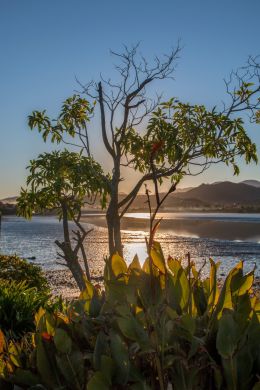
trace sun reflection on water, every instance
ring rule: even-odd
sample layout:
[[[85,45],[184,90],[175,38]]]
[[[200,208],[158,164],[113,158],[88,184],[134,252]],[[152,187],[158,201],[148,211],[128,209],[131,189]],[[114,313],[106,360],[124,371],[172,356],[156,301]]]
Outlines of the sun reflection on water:
[[[124,246],[125,256],[124,256],[127,263],[128,264],[130,264],[136,254],[138,257],[141,265],[142,265],[147,257],[146,243],[125,243]]]

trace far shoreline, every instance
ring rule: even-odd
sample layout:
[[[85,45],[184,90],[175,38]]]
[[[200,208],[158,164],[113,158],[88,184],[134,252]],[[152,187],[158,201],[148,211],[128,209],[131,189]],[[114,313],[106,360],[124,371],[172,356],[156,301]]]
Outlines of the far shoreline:
[[[251,207],[247,208],[210,208],[206,209],[194,208],[176,208],[178,209],[170,208],[162,208],[158,213],[171,213],[180,214],[185,213],[194,214],[198,213],[207,214],[215,213],[220,214],[242,214],[240,215],[249,214],[260,214],[260,208],[252,209]],[[83,208],[83,216],[88,215],[106,216],[106,210],[96,209],[90,209],[84,210]],[[16,206],[12,204],[12,207],[8,209],[4,208],[0,210],[0,216],[16,216]],[[138,209],[131,209],[126,213],[148,213],[148,210],[144,208]],[[34,216],[47,216],[56,215],[56,213],[51,211],[46,211],[46,213],[35,213]]]
[[[185,215],[181,218],[171,219],[161,219],[159,230],[163,232],[173,232],[173,234],[202,238],[207,238],[221,240],[238,240],[245,241],[260,242],[260,214],[253,214],[259,216],[259,221],[229,220],[227,218],[224,220],[211,218],[190,218]],[[122,217],[121,225],[121,229],[126,232],[133,231],[143,231],[148,234],[149,230],[149,219],[145,218],[136,218],[129,213],[129,216]],[[97,214],[89,213],[83,213],[81,220],[82,222],[89,223],[99,227],[106,228],[107,226],[105,215],[104,213]],[[164,214],[161,211],[159,215]],[[227,215],[226,213],[222,215]]]

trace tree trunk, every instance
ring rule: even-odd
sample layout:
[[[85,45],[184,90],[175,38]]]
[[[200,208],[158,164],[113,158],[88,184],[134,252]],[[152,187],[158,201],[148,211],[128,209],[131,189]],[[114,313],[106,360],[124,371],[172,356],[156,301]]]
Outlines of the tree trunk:
[[[64,254],[64,258],[81,292],[85,289],[85,285],[84,276],[83,272],[78,260],[78,256],[74,253],[71,245],[70,238],[68,222],[68,212],[67,207],[65,201],[62,205],[63,223],[64,242],[61,244],[57,242],[58,246],[62,249]]]
[[[115,217],[114,234],[115,245],[116,253],[117,251],[120,256],[123,256],[123,247],[121,237],[121,221],[119,215],[118,208],[117,208]]]
[[[90,271],[87,258],[86,253],[82,242],[81,246],[81,250],[84,263],[85,269],[85,270],[87,277],[88,281],[92,280],[91,279]]]
[[[108,231],[108,236],[109,250],[110,256],[111,256],[116,253],[116,252],[122,256],[123,254],[121,236],[121,223],[119,215],[119,212],[117,204],[118,203],[114,204],[114,200],[111,199],[110,202],[107,212],[106,216]]]
[[[86,285],[84,279],[83,272],[78,260],[78,259],[79,258],[72,253],[67,253],[69,252],[65,253],[65,259],[70,270],[80,290],[80,291],[84,291],[86,287]]]
[[[117,252],[119,255],[123,256],[122,242],[121,237],[121,222],[119,213],[118,202],[118,189],[120,178],[120,160],[115,158],[114,165],[114,169],[112,181],[112,190],[110,196],[110,200],[106,215],[108,231],[109,252],[111,256]]]
[[[111,257],[115,252],[114,233],[114,223],[113,214],[111,210],[111,200],[109,206],[107,210],[106,217],[108,233],[108,237],[109,253]]]

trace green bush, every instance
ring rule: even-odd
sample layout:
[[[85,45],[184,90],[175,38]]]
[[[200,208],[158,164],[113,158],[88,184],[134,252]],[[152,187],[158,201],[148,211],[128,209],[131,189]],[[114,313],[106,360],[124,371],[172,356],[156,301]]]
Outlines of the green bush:
[[[197,270],[191,261],[185,266],[178,260],[171,258],[165,260],[159,244],[155,242],[149,256],[142,268],[136,256],[129,267],[120,256],[115,255],[106,264],[104,274],[105,292],[87,282],[86,289],[79,298],[68,306],[65,312],[52,313],[41,308],[35,317],[36,332],[33,336],[33,349],[22,355],[24,340],[15,344],[5,342],[3,335],[0,344],[1,363],[0,370],[2,378],[28,389],[38,385],[47,390],[62,389],[75,390],[136,389],[175,389],[179,390],[198,389],[225,389],[240,390],[259,389],[260,357],[260,305],[252,289],[254,271],[244,275],[242,261],[229,273],[220,289],[217,283],[217,270],[219,265],[210,260],[210,275],[205,280],[201,278],[201,270]]]
[[[25,281],[27,282],[28,287],[35,287],[38,291],[47,292],[49,287],[47,280],[44,275],[40,267],[30,263],[26,260],[22,259],[15,255],[10,256],[4,255],[0,255],[0,279],[9,280],[20,282]]]
[[[35,287],[28,287],[27,282],[21,282],[0,280],[0,329],[7,335],[5,336],[16,338],[27,332],[35,330],[34,320],[34,316],[41,306],[43,306],[48,300],[48,295],[38,291]]]
[[[0,328],[8,338],[18,338],[26,332],[35,330],[34,319],[34,315],[40,307],[48,305],[49,308],[59,307],[58,302],[52,303],[49,300],[49,288],[48,283],[40,267],[29,263],[15,255],[11,256],[0,255]]]

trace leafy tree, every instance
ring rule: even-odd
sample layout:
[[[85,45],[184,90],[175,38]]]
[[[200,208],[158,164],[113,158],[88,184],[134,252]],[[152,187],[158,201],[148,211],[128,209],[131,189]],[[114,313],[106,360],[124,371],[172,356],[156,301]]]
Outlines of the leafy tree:
[[[229,102],[221,109],[208,109],[203,105],[193,105],[181,102],[174,98],[164,103],[160,103],[160,96],[153,101],[147,94],[147,89],[154,81],[171,78],[180,52],[179,44],[170,54],[160,59],[156,56],[155,61],[151,66],[143,57],[138,55],[138,45],[130,49],[126,48],[123,53],[112,53],[121,63],[115,67],[121,79],[118,83],[103,79],[97,83],[91,82],[86,85],[81,84],[83,93],[98,103],[100,110],[100,124],[103,142],[113,164],[111,176],[107,181],[110,197],[106,215],[107,218],[110,254],[117,252],[122,255],[122,248],[120,226],[121,219],[134,201],[143,184],[149,181],[153,181],[156,189],[156,208],[161,202],[158,187],[165,178],[171,179],[172,183],[168,193],[172,193],[183,176],[198,174],[207,169],[213,164],[221,162],[233,166],[235,175],[239,173],[237,157],[243,157],[246,162],[257,161],[256,146],[247,135],[244,122],[240,115],[248,112],[252,121],[259,122],[260,112],[260,65],[257,58],[250,57],[245,67],[230,74],[230,79],[225,82]],[[78,96],[73,96],[64,108],[74,115],[74,105],[76,109],[75,119],[68,123],[63,113],[53,125],[46,113],[35,111],[29,118],[29,124],[31,128],[37,127],[45,139],[50,136],[52,140],[60,142],[68,134],[73,137],[78,136],[82,146],[89,154],[89,146],[85,144],[88,139],[87,134],[79,131],[82,116],[85,124],[93,113],[93,106]],[[142,174],[131,190],[123,199],[119,199],[119,187],[122,180],[122,169],[127,167],[138,171]]]
[[[22,189],[18,202],[18,214],[30,219],[33,212],[43,212],[47,210],[56,210],[63,223],[64,242],[55,241],[57,245],[63,253],[58,255],[63,258],[74,277],[80,290],[85,289],[84,275],[78,257],[80,251],[83,257],[86,275],[90,280],[90,275],[89,268],[83,242],[87,235],[92,230],[86,231],[80,220],[82,207],[86,202],[86,198],[94,200],[96,194],[100,194],[104,205],[106,198],[106,192],[103,172],[99,164],[94,161],[91,157],[86,157],[81,154],[65,150],[41,154],[37,159],[31,161],[29,168],[30,174],[27,179],[27,189]],[[69,227],[69,220],[73,221],[78,229],[77,231],[73,231],[74,235],[75,245],[72,244],[72,239]]]

